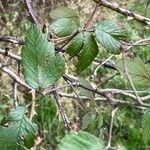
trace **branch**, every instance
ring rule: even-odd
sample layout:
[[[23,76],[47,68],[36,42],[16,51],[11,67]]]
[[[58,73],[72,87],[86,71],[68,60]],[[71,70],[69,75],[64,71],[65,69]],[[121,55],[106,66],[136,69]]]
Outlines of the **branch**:
[[[111,95],[110,93],[106,92],[104,92],[102,88],[102,90],[96,89],[98,88],[93,88],[87,87],[79,82],[76,77],[75,79],[74,76],[72,79],[72,76],[68,76],[66,73],[63,77],[65,80],[69,80],[71,82],[77,82],[78,83],[78,87],[81,87],[87,90],[95,93],[104,97],[113,105],[117,104],[116,103],[115,100]],[[132,98],[135,98],[137,101],[139,105],[139,106],[144,107],[150,107],[150,105],[148,104],[142,103],[144,102],[139,103],[137,99],[137,94],[136,96],[134,95],[131,96],[131,93],[125,93],[123,92],[121,93],[129,96]],[[135,92],[133,89],[134,93],[135,93]]]
[[[11,43],[15,44],[24,45],[25,43],[22,39],[14,38],[16,37],[8,36],[0,35],[0,41],[8,42]]]
[[[56,101],[56,103],[58,107],[60,114],[64,122],[65,127],[69,132],[70,130],[70,128],[68,119],[66,115],[63,107],[60,101],[60,97],[56,89],[54,92],[53,90],[54,97]],[[55,87],[54,86],[54,88],[55,88]]]
[[[116,106],[128,106],[142,109],[147,107],[141,107],[139,104],[131,102],[119,100],[114,99],[114,101],[116,104]],[[64,97],[72,99],[78,99],[78,97],[74,94],[62,93],[60,92],[58,93],[60,97]],[[96,102],[101,102],[107,104],[107,102],[109,106],[110,104],[106,98],[100,97],[99,96],[94,99]],[[84,96],[80,96],[79,95],[80,99],[85,100],[90,100],[88,97]]]
[[[89,25],[93,19],[94,16],[100,4],[98,2],[97,5],[95,7],[88,20],[84,26],[83,29],[87,29],[89,26]]]
[[[134,19],[145,24],[150,25],[150,19],[143,16],[135,13],[133,12],[119,7],[118,5],[114,4],[111,3],[106,0],[92,0],[96,2],[96,3],[100,3],[100,5],[104,5],[103,6],[115,11],[126,16],[132,17]]]
[[[112,130],[114,121],[115,115],[118,109],[118,107],[115,108],[114,107],[111,113],[111,118],[109,132],[108,143],[106,149],[107,149],[111,148],[112,134]]]
[[[41,27],[41,25],[38,18],[37,19],[37,15],[32,6],[31,1],[32,0],[24,0],[25,3],[31,17],[33,23],[35,23],[40,29]]]
[[[18,83],[24,87],[30,90],[32,90],[32,88],[20,79],[14,72],[10,70],[2,64],[0,62],[0,70],[1,70],[7,74]]]
[[[1,55],[7,56],[18,61],[21,61],[21,56],[20,58],[17,54],[16,56],[15,54],[10,52],[6,50],[4,50],[0,48],[0,54],[3,54]]]

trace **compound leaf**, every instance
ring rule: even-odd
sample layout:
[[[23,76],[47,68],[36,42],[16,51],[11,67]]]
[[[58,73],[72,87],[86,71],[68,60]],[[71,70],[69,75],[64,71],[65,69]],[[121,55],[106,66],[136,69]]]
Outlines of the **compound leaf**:
[[[106,50],[113,54],[119,54],[120,52],[120,42],[116,39],[122,37],[126,37],[127,35],[124,30],[120,29],[114,22],[108,20],[104,20],[106,21],[99,22],[96,27],[95,30],[95,34],[98,41]]]
[[[8,123],[11,122],[10,126],[9,127],[5,127],[1,126],[0,129],[0,145],[1,149],[3,147],[4,150],[13,148],[17,150],[23,149],[23,145],[24,141],[27,141],[31,143],[30,148],[33,146],[35,137],[37,132],[37,125],[31,122],[25,114],[27,112],[26,107],[17,107],[17,108],[12,110],[8,116]],[[29,137],[33,136],[32,137],[32,138]],[[29,145],[28,146],[29,148]]]
[[[21,56],[22,56],[23,75],[24,75],[26,81],[32,88],[37,89],[42,89],[46,88],[54,83],[62,76],[64,69],[64,60],[62,56],[58,55],[55,56],[54,45],[53,43],[47,41],[47,37],[34,25],[32,25],[29,30],[26,37],[26,43],[22,50]]]

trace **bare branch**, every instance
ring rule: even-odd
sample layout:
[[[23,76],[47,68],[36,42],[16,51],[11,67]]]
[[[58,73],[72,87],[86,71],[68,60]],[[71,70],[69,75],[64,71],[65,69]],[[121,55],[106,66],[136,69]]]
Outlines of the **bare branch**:
[[[87,29],[89,26],[89,25],[91,22],[100,4],[98,2],[97,5],[95,7],[88,20],[83,28],[83,29]]]
[[[96,3],[100,3],[100,5],[101,5],[117,12],[126,16],[131,17],[136,20],[145,24],[150,25],[150,19],[143,16],[135,13],[133,12],[119,7],[118,5],[114,4],[111,3],[106,0],[92,0],[96,2]]]
[[[14,38],[16,37],[8,36],[0,35],[0,41],[8,42],[11,43],[15,44],[24,45],[25,43],[22,39]]]
[[[5,55],[3,56],[7,56],[18,61],[21,61],[21,57],[17,55],[15,55],[15,54],[8,51],[6,52],[7,51],[0,48],[0,54]]]
[[[0,70],[1,70],[7,74],[18,83],[24,87],[30,90],[32,90],[32,88],[20,79],[14,72],[10,70],[2,64],[0,62]]]
[[[18,101],[17,92],[17,84],[18,84],[14,79],[13,86],[13,104],[15,109],[18,105]]]
[[[60,97],[57,91],[55,91],[57,90],[53,91],[54,97],[56,101],[56,103],[58,107],[60,114],[64,122],[65,127],[69,132],[70,130],[69,121],[66,114],[65,113],[63,106],[60,101]],[[54,86],[54,88],[55,88],[55,87]]]
[[[40,23],[36,13],[33,8],[31,2],[31,0],[24,0],[24,1],[29,12],[33,22],[34,23],[40,28],[41,28],[41,23]]]
[[[115,115],[118,109],[118,107],[115,108],[114,107],[111,113],[111,118],[109,131],[108,142],[106,149],[107,149],[111,148],[112,134],[113,125],[114,121]]]

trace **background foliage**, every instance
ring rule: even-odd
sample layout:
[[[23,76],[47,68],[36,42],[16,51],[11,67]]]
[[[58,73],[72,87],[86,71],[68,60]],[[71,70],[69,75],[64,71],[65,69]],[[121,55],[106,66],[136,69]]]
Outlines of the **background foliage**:
[[[30,27],[29,18],[26,13],[27,11],[23,4],[19,1],[11,1],[7,0],[6,2],[1,1],[2,5],[0,9],[4,13],[1,13],[0,28],[2,35],[8,35],[26,39],[26,44],[23,48],[17,45],[1,42],[0,47],[4,48],[9,47],[12,52],[23,57],[22,62],[23,74],[28,84],[32,87],[41,91],[58,80],[57,84],[62,86],[67,83],[61,77],[65,70],[69,73],[79,77],[79,81],[88,88],[92,87],[90,82],[101,89],[110,88],[132,90],[127,80],[125,79],[122,61],[119,61],[122,56],[119,52],[119,48],[122,39],[133,42],[142,39],[150,37],[150,28],[133,20],[126,20],[123,16],[105,8],[101,8],[100,12],[95,19],[101,20],[95,23],[94,29],[94,36],[91,31],[78,34],[66,47],[68,53],[64,56],[54,53],[54,45],[46,40],[47,36],[39,31],[35,26]],[[33,94],[29,94],[29,91],[18,85],[18,97],[20,105],[15,111],[12,107],[13,103],[12,80],[5,74],[1,70],[0,75],[1,75],[0,86],[1,84],[0,95],[0,145],[4,150],[9,147],[17,149],[31,148],[36,149],[55,149],[57,148],[61,150],[67,147],[69,149],[104,149],[107,145],[108,135],[112,108],[111,106],[94,99],[97,95],[80,87],[62,89],[63,93],[73,94],[75,90],[79,96],[88,97],[88,99],[83,99],[82,102],[78,100],[65,97],[61,97],[65,112],[69,119],[71,128],[74,132],[68,135],[53,96],[49,95],[43,96],[39,96],[36,100],[36,114],[31,121],[28,112],[29,107],[27,108],[23,106],[31,103]],[[123,106],[118,109],[115,115],[112,136],[112,145],[118,149],[149,149],[150,143],[150,111],[129,106]],[[42,2],[37,0],[33,4],[42,20],[50,25],[49,30],[55,35],[61,37],[66,36],[76,32],[79,27],[83,27],[95,4],[90,1],[78,1],[78,6],[76,1],[46,1],[47,7],[42,6]],[[150,77],[149,72],[150,68],[149,61],[150,56],[149,45],[145,46],[135,46],[127,55],[127,64],[133,82],[140,84],[135,84],[137,90],[142,91],[148,91],[150,83]],[[145,14],[146,0],[137,1],[130,0],[128,1],[117,1],[121,6],[132,10],[142,15]],[[98,65],[91,63],[96,58],[101,60],[105,60],[111,57],[111,60],[116,63],[122,75],[116,71],[102,66],[97,69],[96,74],[93,74]],[[15,62],[4,56],[0,56],[2,64],[10,64],[13,71],[17,70]],[[122,99],[128,102],[132,102],[130,97],[119,94],[114,94],[115,99]],[[141,59],[128,60],[134,56]],[[146,96],[144,92],[140,92],[139,96]],[[149,9],[147,9],[147,17],[150,17]],[[150,99],[145,101],[149,103]],[[60,9],[61,5],[65,6]],[[67,10],[66,6],[70,7]]]

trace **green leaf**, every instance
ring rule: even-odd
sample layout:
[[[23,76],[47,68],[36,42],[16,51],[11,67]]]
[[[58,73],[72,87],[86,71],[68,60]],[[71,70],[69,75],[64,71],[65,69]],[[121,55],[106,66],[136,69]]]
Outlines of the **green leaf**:
[[[124,30],[120,29],[114,22],[107,20],[108,21],[103,21],[98,23],[95,29],[95,34],[98,41],[106,50],[113,54],[119,54],[120,52],[120,42],[116,39],[121,37],[125,37],[127,36]]]
[[[26,107],[16,107],[18,108],[14,109],[9,113],[8,118],[8,123],[11,122],[10,126],[8,127],[0,127],[0,139],[4,139],[2,140],[0,140],[0,146],[5,145],[6,149],[9,149],[15,146],[19,148],[17,149],[23,149],[22,146],[25,141],[28,141],[29,144],[30,141],[30,145],[26,146],[31,148],[33,146],[35,137],[37,132],[37,125],[31,122],[25,114],[27,111]],[[7,144],[8,143],[10,144]]]
[[[47,37],[34,25],[32,25],[29,30],[26,37],[26,43],[22,50],[21,56],[22,56],[23,75],[24,75],[26,81],[32,88],[37,89],[42,89],[46,88],[54,83],[60,78],[61,78],[64,71],[64,61],[63,57],[58,54],[55,57],[54,44],[52,43],[47,41]]]
[[[147,68],[146,67],[142,60],[138,58],[136,58],[132,60],[126,59],[125,60],[126,65],[128,73],[130,76],[133,82],[137,84],[146,86],[150,86],[150,75]],[[117,63],[117,67],[122,74],[124,74],[125,71],[124,66],[123,60],[119,60]]]
[[[20,145],[18,143],[17,137],[16,137],[14,133],[15,133],[15,131],[8,129],[10,128],[0,127],[0,147],[4,150],[24,150],[24,148]]]
[[[149,108],[145,111],[142,122],[143,130],[143,139],[145,143],[150,142],[150,109]]]
[[[50,28],[54,34],[60,37],[63,37],[71,35],[72,33],[76,31],[78,27],[76,25],[74,22],[68,19],[64,18],[60,19],[59,19],[54,22],[50,25]]]
[[[79,60],[77,66],[77,71],[80,72],[87,68],[92,62],[97,55],[98,53],[98,47],[93,35],[90,33],[85,33],[85,40],[84,44],[83,49],[80,54],[79,56]]]
[[[68,52],[70,56],[73,57],[75,56],[82,50],[84,42],[84,39],[82,34],[78,34],[72,41],[67,48],[67,54]]]
[[[58,8],[56,9],[51,11],[50,13],[50,17],[54,20],[63,19],[61,18],[66,18],[76,23],[77,26],[79,26],[79,21],[80,23],[79,17],[77,13],[77,12],[72,9],[65,7],[60,7],[62,8]]]
[[[72,133],[68,135],[65,136],[62,140],[58,147],[59,150],[103,150],[105,149],[103,144],[102,140],[91,134],[87,132],[81,131],[77,133]]]
[[[82,124],[81,129],[88,132],[93,133],[94,131],[102,126],[103,120],[102,116],[97,112],[95,111],[90,111],[89,113],[85,114],[82,118]]]

